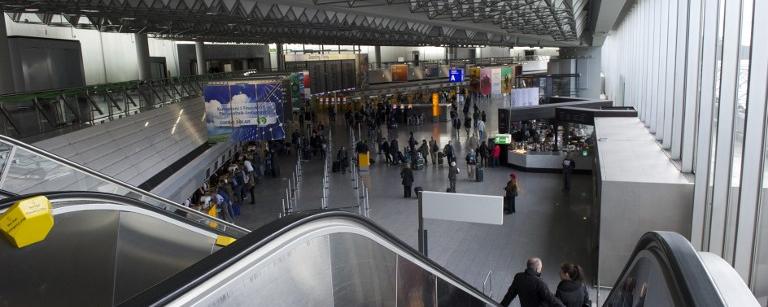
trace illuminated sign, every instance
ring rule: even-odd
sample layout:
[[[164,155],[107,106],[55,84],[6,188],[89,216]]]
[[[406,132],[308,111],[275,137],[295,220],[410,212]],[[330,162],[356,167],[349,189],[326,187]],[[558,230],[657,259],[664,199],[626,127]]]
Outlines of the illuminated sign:
[[[432,115],[433,117],[437,117],[440,115],[439,108],[439,95],[437,92],[433,92],[435,93],[432,93]]]
[[[450,69],[449,72],[449,82],[463,82],[464,80],[464,70],[462,69]]]
[[[511,134],[498,134],[496,135],[495,136],[494,143],[497,144],[502,144],[506,145],[507,144],[511,144],[512,140],[512,138]]]

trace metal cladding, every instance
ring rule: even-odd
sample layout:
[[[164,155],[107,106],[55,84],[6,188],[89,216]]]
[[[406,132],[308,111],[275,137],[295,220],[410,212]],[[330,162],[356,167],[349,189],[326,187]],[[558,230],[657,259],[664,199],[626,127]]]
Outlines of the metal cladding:
[[[148,33],[154,37],[181,40],[201,40],[213,42],[340,44],[391,45],[507,46],[533,44],[577,43],[581,36],[587,14],[584,8],[588,0],[417,0],[403,1],[381,0],[337,1],[306,0],[281,1],[229,0],[80,0],[64,1],[44,0],[40,1],[0,0],[0,8],[16,22],[94,29],[105,32]],[[379,8],[391,14],[376,14]]]

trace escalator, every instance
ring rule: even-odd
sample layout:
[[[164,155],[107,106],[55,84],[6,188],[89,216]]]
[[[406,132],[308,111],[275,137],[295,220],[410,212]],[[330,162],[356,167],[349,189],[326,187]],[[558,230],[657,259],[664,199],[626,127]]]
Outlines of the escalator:
[[[290,215],[251,232],[225,247],[216,245],[217,238],[230,235],[213,227],[202,227],[177,214],[162,210],[127,197],[89,192],[44,193],[54,204],[55,226],[44,241],[18,250],[6,242],[0,242],[0,260],[3,276],[0,280],[0,306],[284,306],[498,306],[496,302],[367,219],[350,213],[335,211]],[[664,232],[651,232],[642,237],[604,305],[613,307],[660,306],[760,306],[739,276],[725,261],[711,254],[699,253],[680,235]],[[0,202],[0,212],[16,201],[33,195],[6,198]]]
[[[0,136],[0,214],[16,201],[38,195],[46,196],[52,202],[54,226],[44,241],[18,249],[0,238],[0,306],[382,306],[498,306],[495,301],[418,252],[369,220],[349,213],[334,211],[289,215],[253,231],[213,218],[4,136]],[[652,232],[642,237],[605,302],[605,306],[629,307],[644,306],[760,306],[734,269],[717,256],[696,252],[686,239],[674,233]],[[46,191],[84,191],[80,192],[50,192]]]

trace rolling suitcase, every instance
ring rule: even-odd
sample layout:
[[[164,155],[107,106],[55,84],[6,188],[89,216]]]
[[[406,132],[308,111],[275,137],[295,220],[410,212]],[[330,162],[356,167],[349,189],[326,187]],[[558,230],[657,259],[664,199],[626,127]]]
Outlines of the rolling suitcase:
[[[484,178],[484,169],[481,167],[477,167],[476,170],[476,181],[478,182],[482,182]]]
[[[444,154],[442,152],[438,152],[438,165],[442,166],[443,164]]]
[[[423,191],[423,188],[419,186],[420,187],[414,187],[414,193],[415,197],[419,197],[417,196],[420,194],[418,193]]]

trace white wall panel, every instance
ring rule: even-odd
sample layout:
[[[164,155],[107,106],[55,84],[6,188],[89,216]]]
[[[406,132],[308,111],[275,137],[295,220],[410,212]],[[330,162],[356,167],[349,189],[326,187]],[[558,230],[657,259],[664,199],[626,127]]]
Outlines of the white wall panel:
[[[128,118],[80,130],[36,143],[34,145],[133,185],[139,185],[208,140],[207,133],[201,120],[205,106],[197,99],[191,99],[184,102],[137,114]],[[184,110],[175,131],[171,133],[181,110]]]

